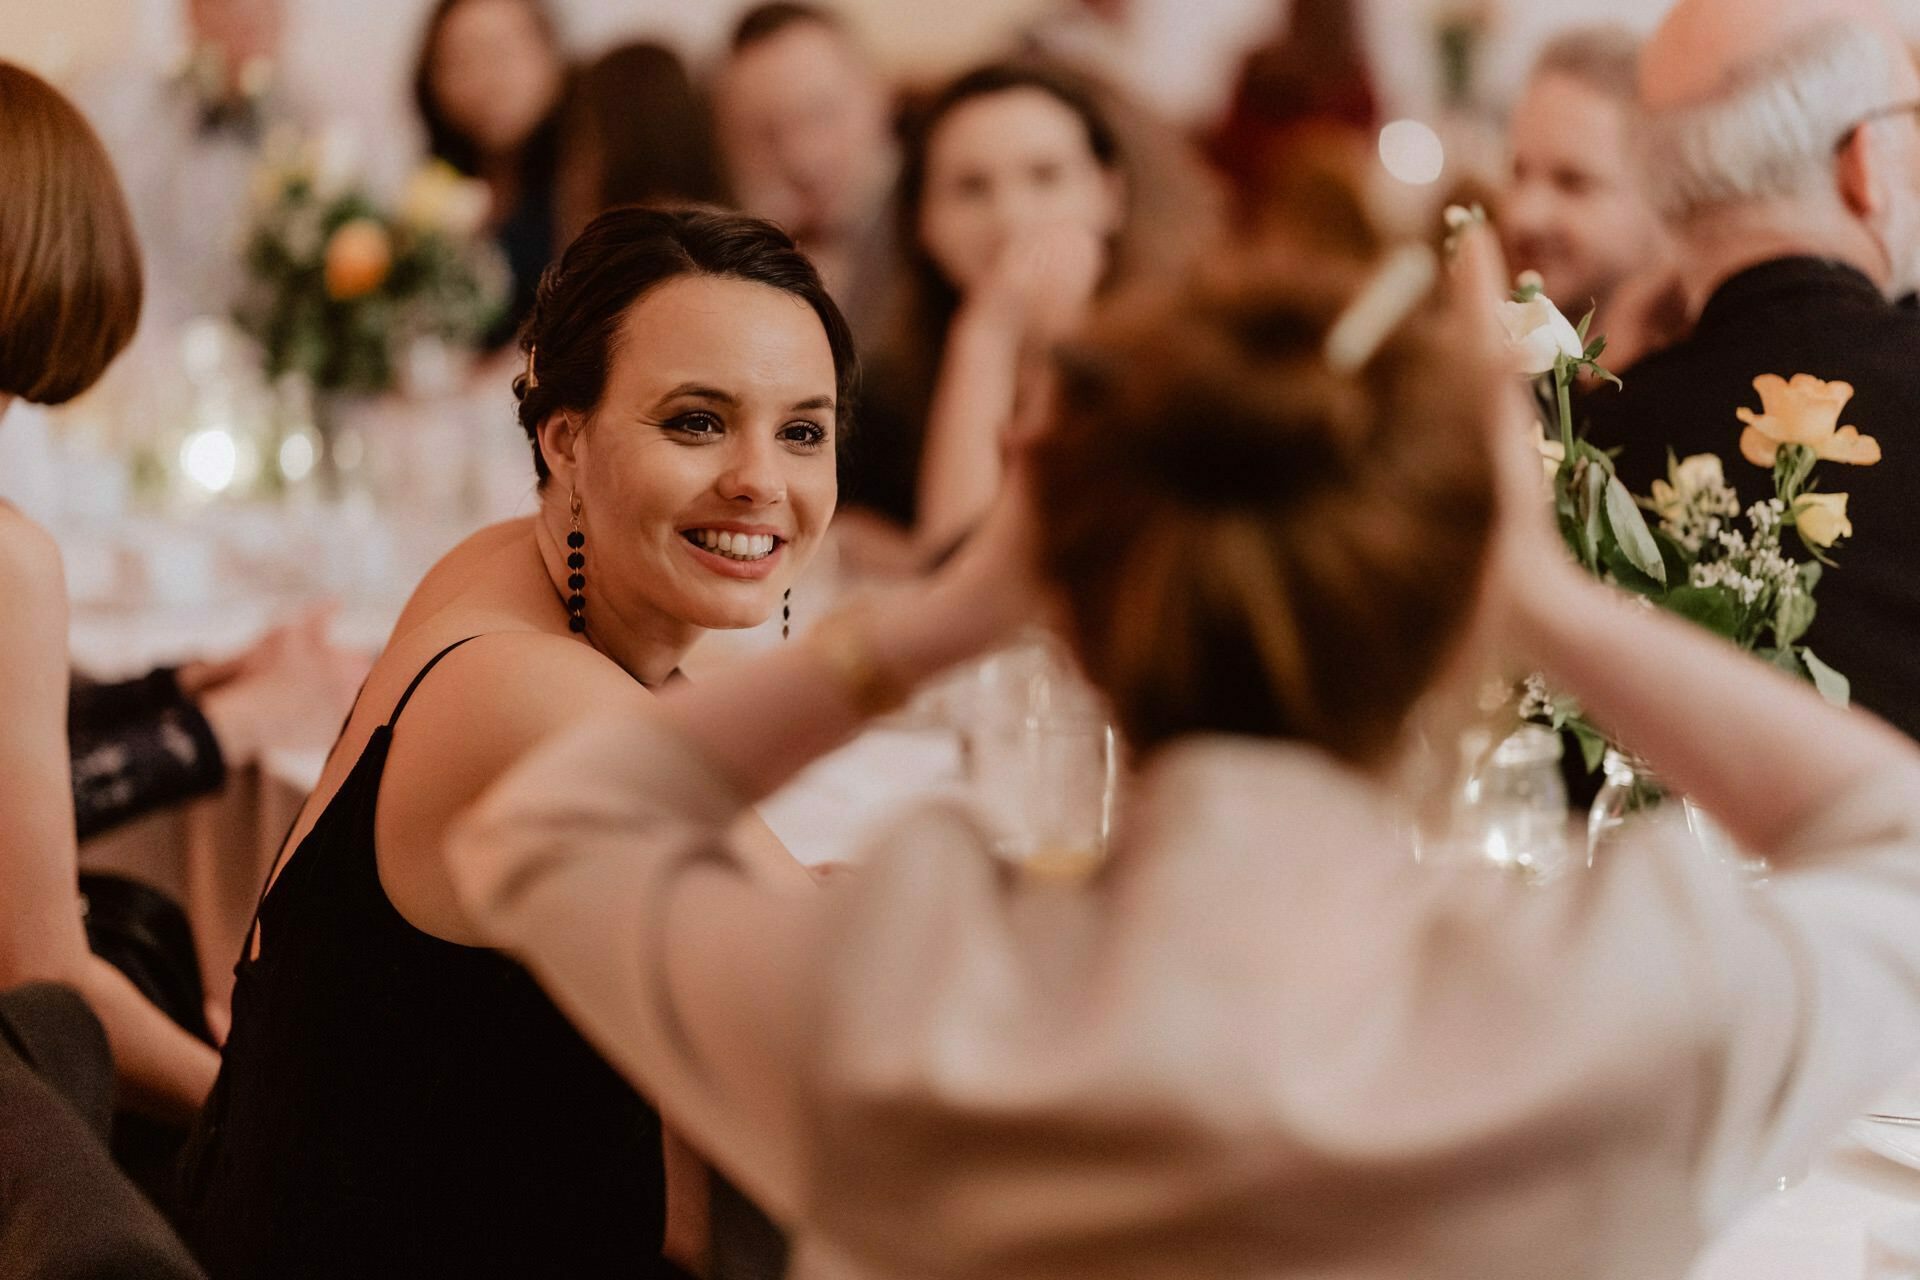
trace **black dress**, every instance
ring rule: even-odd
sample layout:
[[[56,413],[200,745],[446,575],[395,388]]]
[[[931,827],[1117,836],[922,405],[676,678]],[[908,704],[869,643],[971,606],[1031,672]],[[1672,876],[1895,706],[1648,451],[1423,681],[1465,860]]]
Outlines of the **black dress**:
[[[418,674],[265,896],[258,913],[263,949],[237,966],[233,1024],[219,1077],[187,1154],[186,1177],[193,1241],[215,1280],[371,1277],[668,1277],[682,1274],[660,1257],[666,1213],[659,1116],[579,1036],[521,967],[497,952],[449,943],[415,929],[395,909],[380,883],[375,857],[375,806],[394,727],[415,687],[455,645],[435,656]]]

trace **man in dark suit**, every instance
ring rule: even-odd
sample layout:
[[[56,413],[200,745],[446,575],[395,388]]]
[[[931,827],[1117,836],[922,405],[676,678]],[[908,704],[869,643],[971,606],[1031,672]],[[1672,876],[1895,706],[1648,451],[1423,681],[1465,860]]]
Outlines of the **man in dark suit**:
[[[1642,69],[1642,160],[1650,191],[1679,240],[1682,283],[1697,316],[1691,337],[1628,368],[1623,391],[1601,388],[1582,400],[1591,440],[1621,449],[1619,474],[1638,493],[1665,473],[1667,454],[1718,453],[1744,505],[1773,496],[1769,472],[1740,458],[1738,407],[1760,408],[1756,376],[1808,374],[1855,388],[1839,422],[1880,440],[1885,460],[1873,467],[1820,464],[1821,490],[1846,493],[1856,534],[1833,553],[1838,566],[1818,587],[1819,614],[1807,641],[1820,658],[1852,678],[1855,701],[1920,737],[1920,314],[1890,302],[1920,281],[1920,77],[1876,0],[1681,0],[1645,48]]]

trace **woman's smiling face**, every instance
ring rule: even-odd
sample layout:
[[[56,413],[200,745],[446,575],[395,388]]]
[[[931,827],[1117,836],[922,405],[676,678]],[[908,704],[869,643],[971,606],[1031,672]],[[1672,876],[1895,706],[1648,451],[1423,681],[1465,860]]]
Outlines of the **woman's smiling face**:
[[[589,629],[604,626],[608,612],[630,626],[649,613],[708,629],[752,627],[770,617],[824,535],[836,504],[836,377],[832,351],[821,320],[805,300],[771,286],[724,277],[680,276],[657,286],[629,308],[616,344],[602,401],[567,450],[548,448],[560,501],[577,493],[585,544]]]

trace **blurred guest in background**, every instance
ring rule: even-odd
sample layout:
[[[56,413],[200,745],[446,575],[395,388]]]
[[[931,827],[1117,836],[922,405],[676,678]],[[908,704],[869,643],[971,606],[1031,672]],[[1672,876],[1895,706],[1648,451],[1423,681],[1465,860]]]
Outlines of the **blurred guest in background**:
[[[1685,301],[1672,274],[1671,252],[1665,228],[1647,197],[1634,161],[1632,130],[1636,110],[1639,38],[1624,28],[1601,27],[1568,31],[1551,40],[1536,61],[1510,123],[1511,171],[1496,217],[1513,269],[1539,272],[1547,294],[1575,318],[1596,308],[1593,332],[1607,334],[1609,363],[1621,368],[1647,350],[1669,344],[1684,323]]]
[[[431,153],[467,175],[485,180],[494,196],[490,224],[512,272],[513,290],[508,309],[487,337],[491,348],[507,344],[531,309],[540,275],[554,254],[556,181],[559,157],[560,109],[568,73],[556,22],[544,0],[437,0],[422,35],[413,82],[414,97]]]
[[[1636,608],[1572,564],[1547,520],[1527,407],[1490,349],[1502,271],[1476,231],[1462,287],[1434,297],[1434,255],[1409,245],[1355,259],[1290,254],[1225,262],[1184,291],[1114,306],[1065,348],[1056,423],[973,541],[930,580],[841,615],[748,667],[566,733],[506,774],[455,832],[452,873],[481,930],[525,961],[586,1031],[720,1163],[798,1227],[796,1275],[961,1280],[1248,1277],[1642,1280],[1683,1275],[1707,1234],[1827,1141],[1920,1053],[1920,753],[1892,732],[1664,611]],[[891,821],[847,891],[796,904],[760,888],[727,834],[736,817],[928,677],[993,647],[1052,607],[1142,765],[1105,861],[1009,868],[988,817],[949,797]],[[1676,834],[1648,828],[1590,869],[1549,882],[1437,872],[1410,857],[1400,781],[1424,734],[1458,734],[1490,669],[1541,670],[1772,863],[1764,894]]]
[[[714,89],[717,124],[727,178],[743,210],[786,227],[814,262],[864,345],[872,345],[886,322],[894,263],[887,200],[896,165],[887,86],[843,20],[830,10],[810,4],[779,0],[750,9],[737,23]]]
[[[660,1115],[583,1041],[518,964],[487,948],[455,900],[443,835],[483,786],[543,736],[610,706],[644,707],[703,633],[764,623],[823,539],[836,497],[835,448],[856,373],[851,336],[816,274],[780,229],[733,213],[621,207],[594,220],[546,277],[522,340],[525,370],[514,386],[538,484],[537,512],[478,532],[440,560],[410,599],[283,850],[236,973],[233,1028],[188,1168],[197,1239],[221,1280],[398,1275],[671,1277],[702,1263],[708,1226],[705,1169],[667,1154]],[[807,873],[760,827],[750,841],[769,884],[812,894]]]
[[[859,431],[849,445],[848,502],[907,530],[917,559],[949,547],[986,511],[998,491],[1005,438],[1022,397],[1032,391],[1036,358],[1080,320],[1096,293],[1142,279],[1174,277],[1208,241],[1214,218],[1204,178],[1185,150],[1092,79],[1051,64],[1017,61],[976,68],[945,87],[914,120],[903,155],[896,214],[905,288],[889,344],[876,353]],[[861,526],[843,520],[845,537]]]
[[[1289,178],[1289,153],[1298,143],[1324,130],[1370,132],[1377,120],[1377,104],[1352,0],[1297,0],[1288,6],[1284,31],[1248,55],[1225,117],[1209,143],[1209,156],[1233,187],[1239,219],[1251,222],[1262,207],[1275,201],[1271,187]]]
[[[278,73],[285,22],[282,0],[184,0],[181,6],[190,50],[186,66],[157,78],[121,69],[85,81],[76,93],[106,143],[123,180],[143,248],[148,287],[135,360],[144,400],[128,408],[152,413],[152,389],[180,377],[178,335],[189,319],[228,314],[241,284],[241,246],[251,187],[268,132],[276,126],[309,127],[314,123],[300,104],[289,100]]]
[[[0,503],[0,632],[0,828],[0,989],[35,980],[63,983],[79,990],[107,1029],[124,1103],[177,1126],[193,1117],[214,1078],[215,1053],[152,1005],[117,968],[89,953],[77,885],[75,802],[68,746],[67,598],[58,550],[48,533]],[[141,303],[143,277],[131,218],[105,152],[78,112],[43,82],[16,67],[0,65],[0,255],[0,379],[0,414],[16,398],[40,404],[60,404],[88,389],[132,337]]]
[[[1768,469],[1732,458],[1742,428],[1735,410],[1785,412],[1758,402],[1754,379],[1803,375],[1849,383],[1850,400],[1829,412],[1885,447],[1878,466],[1836,468],[1848,494],[1844,571],[1826,577],[1808,644],[1851,680],[1855,700],[1920,735],[1920,537],[1920,444],[1912,427],[1920,418],[1920,314],[1892,304],[1920,281],[1920,75],[1877,0],[1680,0],[1644,49],[1641,71],[1643,158],[1650,193],[1675,230],[1681,278],[1698,319],[1689,338],[1628,368],[1623,391],[1597,390],[1587,399],[1593,440],[1620,448],[1619,474],[1638,493],[1666,472],[1667,454],[1719,453],[1744,505],[1774,496]]]
[[[657,43],[641,42],[617,46],[576,74],[563,120],[558,200],[556,254],[602,211],[619,205],[651,202],[723,204],[727,201],[708,103],[695,87],[682,60],[672,49]]]

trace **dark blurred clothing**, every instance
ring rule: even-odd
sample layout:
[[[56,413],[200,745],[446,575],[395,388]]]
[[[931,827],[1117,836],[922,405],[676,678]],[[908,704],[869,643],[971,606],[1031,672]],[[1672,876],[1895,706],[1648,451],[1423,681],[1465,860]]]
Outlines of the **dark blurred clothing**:
[[[115,1167],[104,1144],[111,1111],[114,1071],[103,1029],[80,997],[66,988],[36,983],[0,994],[0,1276],[50,1280],[204,1280],[204,1276],[162,1218]]]
[[[75,675],[70,691],[68,719],[69,744],[78,838],[83,841],[139,816],[218,789],[224,781],[226,771],[218,740],[197,706],[181,692],[172,668],[162,668],[129,682],[99,683]]]
[[[1738,407],[1760,408],[1753,378],[1770,372],[1786,379],[1801,373],[1851,383],[1855,392],[1839,420],[1880,441],[1884,460],[1868,468],[1823,462],[1817,474],[1822,492],[1847,492],[1855,535],[1831,553],[1838,566],[1823,577],[1816,592],[1819,612],[1806,641],[1815,654],[1851,679],[1855,701],[1920,737],[1920,501],[1920,313],[1890,303],[1865,275],[1842,262],[1791,256],[1768,262],[1730,277],[1708,300],[1690,337],[1635,364],[1623,374],[1624,391],[1601,388],[1581,400],[1592,441],[1603,448],[1622,447],[1617,470],[1630,489],[1642,494],[1666,472],[1667,454],[1717,453],[1744,506],[1772,496],[1771,473],[1740,458]]]
[[[931,378],[900,353],[882,350],[868,358],[863,350],[862,385],[853,428],[840,451],[840,505],[878,514],[905,528],[911,528],[916,518],[918,477],[925,439],[926,417],[931,397]]]
[[[541,276],[554,257],[556,236],[555,197],[556,164],[549,144],[527,164],[519,201],[496,228],[495,237],[513,278],[507,308],[484,336],[483,347],[494,351],[513,342],[522,324],[532,312]]]

